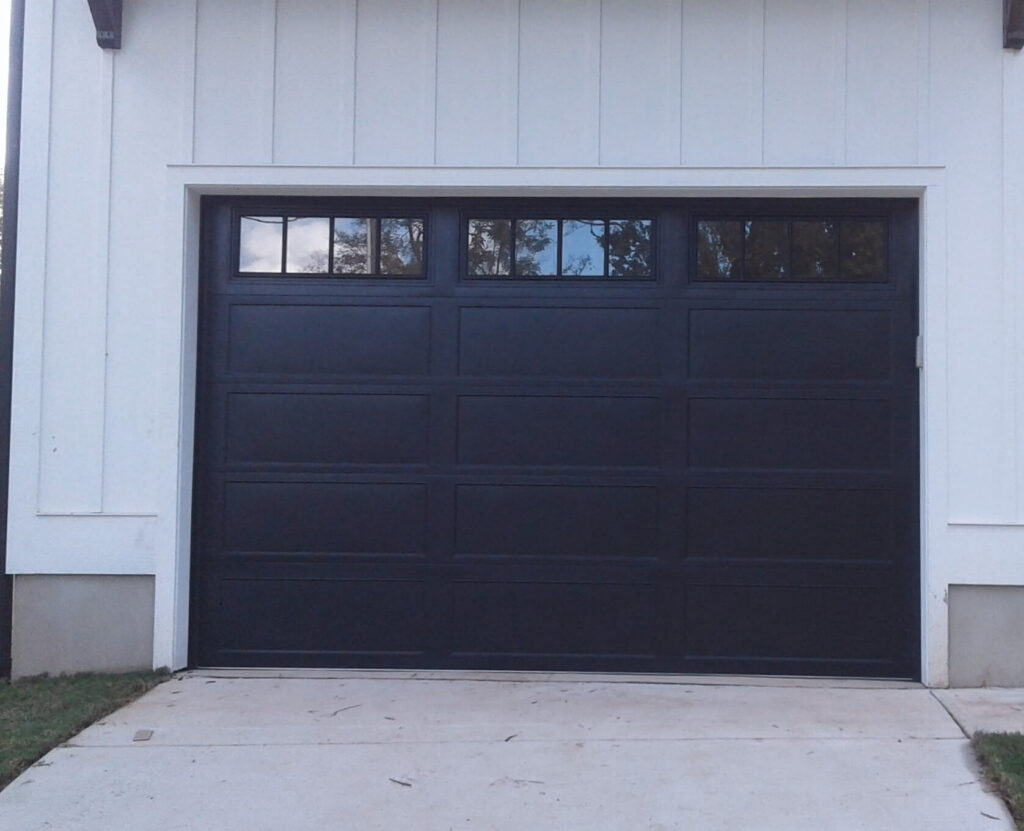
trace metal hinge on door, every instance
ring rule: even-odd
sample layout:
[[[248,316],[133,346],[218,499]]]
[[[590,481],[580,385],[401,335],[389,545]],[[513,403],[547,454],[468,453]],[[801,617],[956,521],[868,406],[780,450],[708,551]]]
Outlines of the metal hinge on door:
[[[923,368],[923,360],[924,356],[923,349],[923,339],[921,335],[917,335],[915,342],[915,364],[918,369]]]

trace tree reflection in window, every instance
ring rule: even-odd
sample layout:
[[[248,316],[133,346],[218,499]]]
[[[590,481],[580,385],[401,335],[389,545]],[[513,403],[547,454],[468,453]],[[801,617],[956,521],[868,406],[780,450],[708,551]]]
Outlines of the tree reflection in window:
[[[509,219],[472,218],[467,222],[467,273],[470,278],[555,279],[560,277],[649,279],[653,274],[652,220],[630,219],[545,219],[529,218]]]
[[[367,218],[335,217],[333,221],[333,273],[340,275],[362,275],[403,276],[423,274],[424,220],[417,218]]]
[[[887,224],[880,220],[844,219],[772,219],[703,219],[697,222],[697,280],[721,281],[728,280],[759,282],[883,282],[887,281]]]

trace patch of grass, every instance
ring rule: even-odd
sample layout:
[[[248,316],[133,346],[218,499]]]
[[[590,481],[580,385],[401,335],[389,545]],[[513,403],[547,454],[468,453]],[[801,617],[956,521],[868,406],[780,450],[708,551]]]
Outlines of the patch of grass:
[[[97,720],[130,702],[169,677],[167,671],[123,674],[83,674],[54,677],[43,676],[10,682],[0,681],[0,790],[49,751]]]
[[[988,778],[1006,802],[1016,822],[1018,829],[1024,830],[1024,735],[1017,733],[980,733],[975,734],[973,741],[974,750]]]

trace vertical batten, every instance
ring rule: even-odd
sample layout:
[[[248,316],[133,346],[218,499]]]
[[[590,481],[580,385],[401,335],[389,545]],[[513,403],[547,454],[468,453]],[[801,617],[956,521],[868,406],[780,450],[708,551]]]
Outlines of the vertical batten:
[[[100,512],[102,487],[106,314],[106,234],[109,191],[111,56],[98,49],[94,41],[76,36],[92,24],[87,5],[76,3],[56,3],[53,35],[63,46],[53,54],[49,183],[43,335],[39,495],[39,510],[48,513]]]
[[[681,84],[680,55],[681,0],[604,0],[602,7],[601,46],[600,162],[607,165],[637,165],[652,166],[679,164]]]
[[[836,165],[842,163],[844,150],[839,139],[844,121],[845,39],[842,35],[845,25],[846,0],[822,0],[816,4],[796,0],[766,0],[765,29],[765,128],[764,163],[770,166]]]
[[[444,165],[514,165],[516,161],[518,44],[518,0],[440,0],[438,21],[437,138],[437,163]]]
[[[21,120],[19,214],[16,295],[16,314],[13,349],[10,462],[12,484],[8,496],[8,567],[13,569],[19,552],[25,548],[17,544],[39,503],[39,484],[42,449],[41,414],[47,247],[46,243],[50,171],[50,114],[53,94],[52,73],[54,10],[54,0],[25,5],[24,65],[35,70],[24,74],[22,96],[25,103]]]
[[[1003,200],[1005,317],[1008,327],[1008,373],[1013,391],[1011,402],[1015,417],[1014,430],[1016,473],[1016,521],[1024,524],[1024,155],[1020,150],[1020,142],[1024,132],[1024,53],[1006,50],[1003,54]]]
[[[202,163],[262,164],[272,162],[273,144],[276,0],[199,0],[196,69],[195,133],[195,162]]]
[[[948,203],[948,385],[950,519],[955,522],[1005,522],[1016,516],[1014,457],[1006,449],[1012,446],[1013,407],[1007,393],[1009,379],[1004,377],[1006,340],[1003,312],[1003,211],[999,195],[1003,188],[1002,94],[1003,57],[999,39],[1001,10],[996,3],[967,5],[957,0],[933,0],[931,44],[930,142],[933,161],[947,165]]]
[[[430,165],[435,159],[437,0],[361,0],[358,4],[356,68],[355,133],[355,163],[361,165]]]
[[[897,164],[912,165],[918,162],[919,55],[918,12],[913,3],[893,3],[889,0],[858,0],[849,4],[848,15],[847,65],[846,162],[853,165]]]
[[[521,0],[518,152],[520,164],[530,166],[593,166],[599,162],[601,0]]]
[[[282,164],[351,164],[353,159],[353,101],[351,92],[354,80],[356,0],[305,0],[301,3],[285,2],[278,6],[275,85],[274,130],[274,162]]]
[[[754,166],[762,163],[764,70],[764,0],[721,0],[713,4],[701,0],[685,0],[683,8],[682,55],[682,121],[681,159],[685,166]]]

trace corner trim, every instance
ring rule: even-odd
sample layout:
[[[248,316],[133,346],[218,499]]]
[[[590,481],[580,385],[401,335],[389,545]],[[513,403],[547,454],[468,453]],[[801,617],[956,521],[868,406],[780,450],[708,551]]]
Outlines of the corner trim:
[[[0,260],[0,404],[0,678],[9,675],[11,667],[13,580],[6,572],[7,556],[7,519],[9,483],[13,341],[20,157],[21,110],[24,40],[25,0],[12,0],[11,13],[6,150],[4,178],[4,201],[2,223],[4,243]]]

